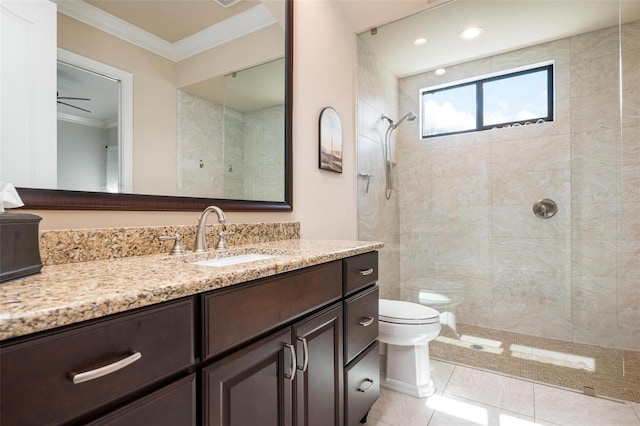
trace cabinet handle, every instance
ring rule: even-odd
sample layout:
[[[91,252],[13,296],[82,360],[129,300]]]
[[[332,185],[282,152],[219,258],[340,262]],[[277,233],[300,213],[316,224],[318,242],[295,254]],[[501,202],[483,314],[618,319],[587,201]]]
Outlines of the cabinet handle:
[[[364,270],[360,270],[358,273],[362,276],[366,276],[371,274],[375,271],[374,270],[373,268],[371,268]]]
[[[142,355],[140,352],[133,352],[132,354],[120,360],[102,367],[80,373],[73,372],[69,374],[74,384],[77,384],[93,380],[115,372],[124,368],[141,359]]]
[[[374,322],[374,318],[372,317],[367,317],[365,318],[364,318],[359,321],[359,325],[366,327],[370,325]]]
[[[302,342],[303,346],[304,358],[303,365],[302,367],[298,366],[298,369],[303,370],[301,371],[306,372],[308,366],[309,356],[308,345],[307,341],[305,337],[300,337],[297,339]]]
[[[360,392],[364,392],[363,393],[367,391],[372,387],[374,382],[372,379],[366,378],[363,383],[364,386],[360,386],[357,390]]]
[[[285,346],[289,348],[291,355],[291,362],[290,373],[285,375],[286,378],[291,380],[292,382],[295,378],[296,373],[297,369],[297,366],[296,353],[294,345],[289,344],[285,344]]]

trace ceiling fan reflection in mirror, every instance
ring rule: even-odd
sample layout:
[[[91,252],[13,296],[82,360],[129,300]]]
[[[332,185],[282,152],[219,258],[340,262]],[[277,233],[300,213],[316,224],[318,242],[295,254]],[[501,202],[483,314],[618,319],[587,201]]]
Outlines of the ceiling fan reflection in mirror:
[[[92,100],[90,98],[68,97],[63,97],[59,95],[59,92],[57,92],[57,103],[60,104],[90,113],[91,113],[91,111],[69,103],[60,101],[62,100],[71,101],[69,100],[82,101],[88,101]]]

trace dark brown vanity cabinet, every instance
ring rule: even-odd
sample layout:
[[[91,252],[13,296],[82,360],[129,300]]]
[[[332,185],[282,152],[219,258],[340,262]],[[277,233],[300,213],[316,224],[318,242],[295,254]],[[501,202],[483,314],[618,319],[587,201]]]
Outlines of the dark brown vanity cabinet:
[[[208,331],[204,337],[205,359],[214,358],[213,363],[203,369],[203,384],[204,424],[232,426],[249,425],[343,425],[343,326],[341,262],[335,261],[277,277],[261,280],[224,291],[204,295],[204,316]],[[215,355],[279,326],[277,331],[247,346],[216,359]]]
[[[354,426],[365,420],[371,407],[379,397],[379,369],[378,330],[379,291],[376,283],[378,276],[378,261],[377,252],[371,252],[345,259],[343,275],[345,298],[344,302],[345,332],[344,360],[345,364],[344,380],[345,390],[345,425]]]
[[[149,397],[127,412],[121,412],[117,420],[109,421],[113,425],[137,424],[126,419],[146,418],[146,413],[161,414],[158,410],[145,411],[144,407],[152,405],[163,395],[149,396],[153,391],[186,373],[194,364],[194,330],[193,299],[189,298],[158,305],[54,330],[38,335],[3,343],[0,347],[0,425],[58,425],[70,422],[83,424],[105,412],[112,412],[141,397]],[[173,396],[179,398],[174,408],[183,412],[172,414],[177,418],[194,420],[195,386],[185,383]],[[159,424],[147,421],[138,424]]]
[[[378,321],[377,252],[341,259],[180,299],[1,342],[0,349],[0,425],[55,425],[78,424],[121,426],[181,426],[204,425],[245,426],[304,426],[355,425],[366,415],[378,396]]]

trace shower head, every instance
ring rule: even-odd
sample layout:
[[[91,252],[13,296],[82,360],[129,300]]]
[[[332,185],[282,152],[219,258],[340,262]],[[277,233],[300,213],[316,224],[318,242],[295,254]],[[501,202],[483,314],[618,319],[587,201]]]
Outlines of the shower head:
[[[405,120],[412,121],[413,121],[417,118],[415,114],[411,112],[409,112],[398,121],[397,123],[391,125],[395,129],[401,125]]]
[[[409,112],[404,116],[396,123],[392,122],[394,121],[388,117],[384,115],[381,116],[381,119],[386,119],[389,123],[389,128],[393,130],[394,130],[398,127],[406,120],[410,121],[414,121],[417,118],[415,114],[411,112]]]

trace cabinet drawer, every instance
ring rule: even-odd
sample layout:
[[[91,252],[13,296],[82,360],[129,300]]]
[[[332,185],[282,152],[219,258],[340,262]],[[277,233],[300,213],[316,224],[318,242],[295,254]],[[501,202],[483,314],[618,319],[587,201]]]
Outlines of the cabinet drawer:
[[[195,426],[196,422],[195,373],[185,378],[165,387],[122,408],[92,423],[87,426],[151,426],[166,425]]]
[[[59,424],[68,421],[151,384],[155,381],[187,368],[193,364],[193,306],[192,299],[165,304],[80,325],[5,346],[0,350],[1,394],[1,405],[0,424],[41,425]],[[132,360],[131,355],[137,353],[142,356],[130,364],[100,377],[75,384],[72,378],[73,373],[84,373],[113,364],[124,359]]]
[[[379,396],[380,389],[379,385],[380,383],[378,342],[376,341],[349,366],[345,370],[345,402],[346,426],[354,426],[359,425],[360,420],[367,414]]]
[[[204,335],[204,355],[203,359],[207,359],[246,342],[291,321],[297,317],[340,299],[342,292],[342,261],[335,261],[276,277],[259,280],[230,289],[203,295]]]
[[[345,364],[347,364],[369,345],[378,338],[378,329],[379,291],[377,285],[370,289],[346,299],[344,304],[345,314]]]
[[[377,281],[378,279],[378,252],[374,251],[344,259],[344,294],[348,295]]]

